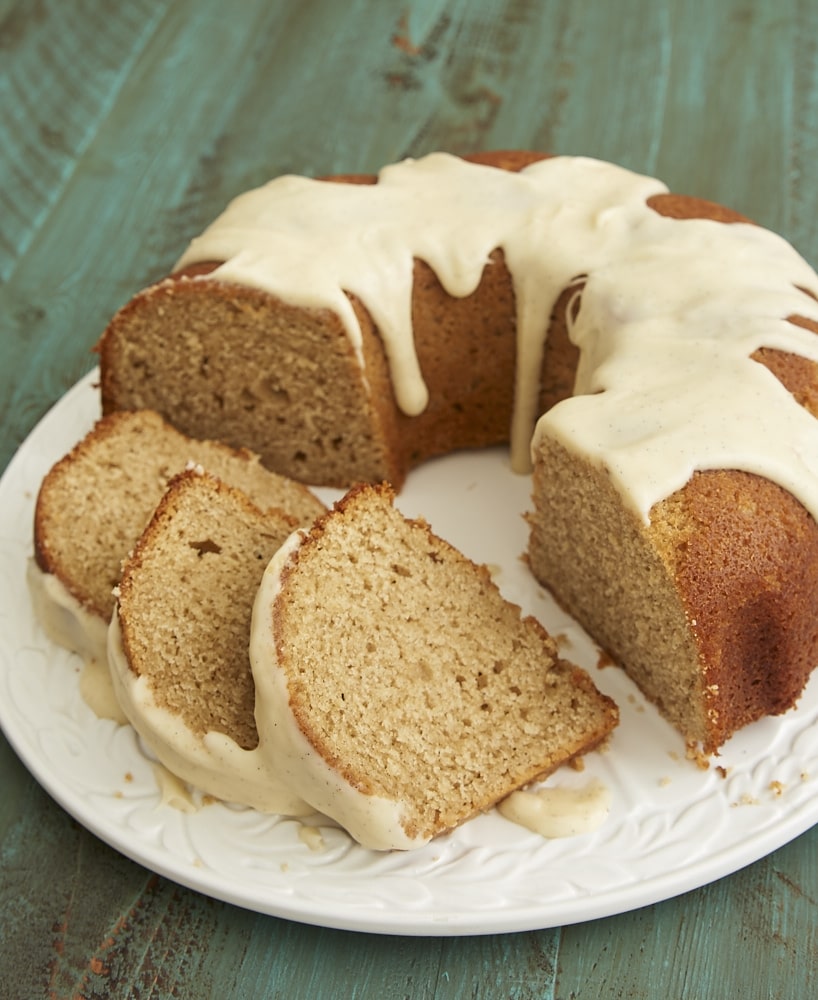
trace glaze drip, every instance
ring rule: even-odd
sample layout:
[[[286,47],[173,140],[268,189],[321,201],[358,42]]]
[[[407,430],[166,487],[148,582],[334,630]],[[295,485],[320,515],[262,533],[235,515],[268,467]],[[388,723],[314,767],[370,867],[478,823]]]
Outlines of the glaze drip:
[[[751,355],[759,346],[780,349],[818,361],[818,337],[786,320],[794,314],[818,321],[818,276],[785,240],[757,226],[664,218],[648,206],[647,199],[668,189],[660,182],[604,162],[580,157],[554,157],[512,173],[438,153],[386,167],[375,185],[345,185],[286,176],[240,196],[182,255],[178,268],[206,259],[226,262],[201,280],[228,280],[262,288],[297,306],[332,309],[340,316],[360,359],[362,334],[346,293],[357,295],[375,319],[384,343],[398,405],[409,415],[422,412],[429,398],[414,346],[411,318],[413,258],[425,260],[451,296],[467,296],[476,289],[492,252],[501,248],[512,277],[517,305],[517,363],[515,408],[510,435],[513,468],[526,472],[539,434],[555,436],[570,450],[607,469],[626,502],[646,522],[652,506],[684,484],[696,469],[735,468],[765,476],[790,491],[818,518],[818,424]],[[537,420],[539,376],[550,317],[559,295],[581,275],[585,282],[570,335],[581,351],[574,395]],[[785,452],[781,440],[795,442]]]

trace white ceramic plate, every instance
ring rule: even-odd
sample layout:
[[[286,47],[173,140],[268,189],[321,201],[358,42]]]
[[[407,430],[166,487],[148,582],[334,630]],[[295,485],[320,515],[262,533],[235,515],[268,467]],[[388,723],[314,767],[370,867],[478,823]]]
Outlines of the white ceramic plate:
[[[703,771],[685,759],[681,741],[617,668],[598,669],[598,650],[532,579],[520,557],[527,543],[522,514],[528,504],[529,482],[510,473],[503,449],[457,456],[430,463],[411,476],[399,503],[407,514],[425,516],[435,529],[474,559],[491,565],[501,589],[562,639],[564,654],[589,669],[600,687],[619,702],[623,719],[607,751],[588,755],[585,771],[554,774],[548,784],[583,785],[596,776],[611,789],[613,804],[609,818],[597,832],[567,839],[545,841],[491,812],[416,852],[379,854],[362,849],[332,825],[320,826],[320,837],[299,822],[215,803],[190,814],[162,804],[152,764],[131,728],[96,718],[79,694],[80,660],[47,642],[33,618],[23,577],[29,556],[33,505],[42,476],[91,426],[99,411],[93,372],[72,389],[32,432],[0,481],[0,724],[24,763],[53,798],[94,834],[142,865],[205,894],[264,913],[342,929],[422,935],[456,935],[537,929],[615,914],[676,895],[726,875],[783,845],[818,821],[818,725],[818,683],[812,682],[795,711],[751,726],[727,744],[716,767]]]

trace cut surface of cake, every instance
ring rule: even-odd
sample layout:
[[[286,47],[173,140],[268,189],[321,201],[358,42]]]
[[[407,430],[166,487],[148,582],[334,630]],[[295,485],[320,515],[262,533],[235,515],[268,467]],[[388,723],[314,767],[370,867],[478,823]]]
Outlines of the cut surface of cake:
[[[246,450],[230,448],[218,442],[192,439],[178,431],[153,411],[121,411],[102,418],[80,442],[48,471],[39,491],[34,517],[34,558],[29,567],[29,581],[37,614],[51,638],[93,660],[104,661],[107,626],[114,606],[113,591],[119,580],[121,563],[143,531],[171,478],[193,462],[240,488],[261,507],[278,507],[308,525],[325,507],[306,487],[261,466],[258,457]]]
[[[260,755],[254,715],[255,695],[248,655],[252,603],[267,562],[296,527],[297,521],[276,509],[261,511],[240,491],[211,476],[189,470],[174,478],[123,568],[116,609],[109,630],[109,662],[117,698],[128,719],[158,760],[169,770],[204,793],[269,812],[303,814],[311,811],[279,776],[268,755]]]
[[[619,719],[615,704],[598,692],[585,672],[561,660],[554,642],[537,622],[504,599],[487,573],[433,533],[424,521],[406,519],[394,506],[390,488],[363,485],[353,489],[308,531],[298,531],[269,564],[256,597],[250,647],[260,744],[292,787],[318,811],[334,818],[365,846],[376,849],[415,848],[605,741]]]

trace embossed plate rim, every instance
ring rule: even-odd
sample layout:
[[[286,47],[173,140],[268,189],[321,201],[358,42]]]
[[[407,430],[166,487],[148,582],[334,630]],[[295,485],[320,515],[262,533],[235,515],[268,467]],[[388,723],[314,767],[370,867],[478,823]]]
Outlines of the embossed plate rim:
[[[589,755],[585,772],[554,775],[551,783],[580,784],[595,775],[611,786],[614,802],[608,822],[597,832],[563,841],[542,841],[491,812],[417,852],[381,855],[361,849],[330,824],[315,820],[323,846],[312,851],[302,824],[216,803],[189,815],[162,804],[151,763],[131,729],[95,718],[79,696],[79,660],[47,642],[34,620],[22,582],[31,547],[31,518],[39,481],[48,468],[84,434],[99,413],[94,370],[78,382],[40,421],[9,464],[0,484],[0,725],[28,770],[74,819],[133,861],[196,891],[258,912],[318,925],[366,932],[441,936],[524,931],[613,915],[674,896],[713,881],[770,853],[818,822],[818,796],[812,795],[812,773],[818,771],[818,683],[811,682],[797,709],[778,720],[764,720],[735,737],[706,773],[685,760],[682,743],[618,669],[598,669],[598,650],[533,581],[519,558],[526,544],[523,518],[498,517],[491,533],[483,527],[498,505],[526,509],[528,483],[509,473],[504,449],[445,458],[413,473],[399,502],[406,513],[426,515],[433,527],[475,559],[496,567],[500,589],[566,640],[565,654],[590,670],[597,684],[619,702],[624,718],[607,751]]]

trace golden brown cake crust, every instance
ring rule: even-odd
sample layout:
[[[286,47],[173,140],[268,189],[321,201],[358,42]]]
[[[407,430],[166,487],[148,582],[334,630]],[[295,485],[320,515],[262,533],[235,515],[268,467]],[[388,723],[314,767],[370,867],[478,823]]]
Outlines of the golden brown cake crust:
[[[668,556],[694,632],[698,640],[702,665],[702,697],[708,716],[708,732],[704,742],[706,751],[713,751],[739,728],[766,715],[778,715],[794,705],[818,659],[818,620],[815,603],[818,592],[818,532],[814,522],[798,501],[780,487],[760,477],[736,471],[711,471],[695,474],[684,489],[654,510],[654,523],[669,516],[675,520],[674,547]]]

